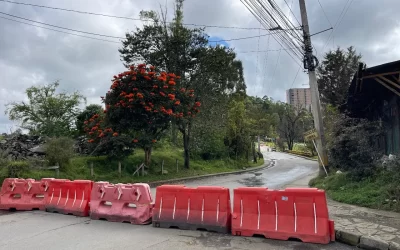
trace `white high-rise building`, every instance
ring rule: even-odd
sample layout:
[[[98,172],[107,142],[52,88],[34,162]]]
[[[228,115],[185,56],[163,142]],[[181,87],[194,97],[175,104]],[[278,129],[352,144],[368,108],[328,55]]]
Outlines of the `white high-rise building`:
[[[310,88],[293,88],[286,91],[286,98],[287,103],[293,106],[298,109],[304,108],[305,109],[311,112],[311,93]]]

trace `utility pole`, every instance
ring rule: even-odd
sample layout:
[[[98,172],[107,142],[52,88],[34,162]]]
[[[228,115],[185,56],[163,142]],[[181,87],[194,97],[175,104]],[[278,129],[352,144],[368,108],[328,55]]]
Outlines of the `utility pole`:
[[[323,166],[328,166],[328,159],[327,155],[324,131],[322,116],[319,94],[316,76],[315,70],[317,66],[317,61],[316,57],[312,53],[312,48],[309,27],[307,13],[306,9],[305,0],[299,0],[302,24],[304,39],[305,49],[304,68],[308,70],[309,82],[311,92],[312,110],[313,115],[314,119],[314,125],[316,130],[318,134],[317,143],[317,149],[319,153],[321,158],[319,162],[320,168],[320,175],[324,175],[324,171]]]

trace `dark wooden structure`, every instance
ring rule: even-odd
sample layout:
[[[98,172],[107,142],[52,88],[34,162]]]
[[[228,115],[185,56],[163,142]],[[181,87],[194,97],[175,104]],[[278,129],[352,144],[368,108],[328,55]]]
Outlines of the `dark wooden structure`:
[[[386,154],[396,154],[400,153],[400,129],[399,124],[400,92],[400,60],[372,67],[367,68],[361,63],[352,80],[349,90],[347,103],[345,107],[350,116],[360,118],[365,118],[371,120],[379,121],[381,125],[385,128],[385,135],[381,138],[377,138],[377,142]]]

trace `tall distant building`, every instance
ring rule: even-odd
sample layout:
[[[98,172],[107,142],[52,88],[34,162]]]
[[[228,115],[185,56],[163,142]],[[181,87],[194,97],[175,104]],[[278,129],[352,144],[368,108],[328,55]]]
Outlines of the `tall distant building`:
[[[310,88],[293,88],[286,91],[286,95],[287,103],[299,109],[304,108],[311,112],[311,93]]]

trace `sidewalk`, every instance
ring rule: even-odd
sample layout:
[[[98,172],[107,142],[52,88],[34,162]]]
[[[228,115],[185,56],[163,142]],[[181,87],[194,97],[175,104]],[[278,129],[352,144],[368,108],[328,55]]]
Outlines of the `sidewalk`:
[[[341,230],[354,233],[358,235],[369,236],[387,242],[391,241],[400,244],[400,214],[398,213],[360,207],[341,203],[328,199],[328,207],[330,216],[335,222],[335,229]],[[316,173],[305,177],[294,182],[284,186],[284,188],[289,187],[307,187],[310,180],[316,176]]]

